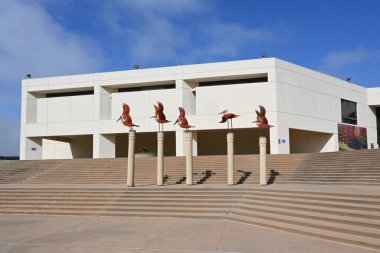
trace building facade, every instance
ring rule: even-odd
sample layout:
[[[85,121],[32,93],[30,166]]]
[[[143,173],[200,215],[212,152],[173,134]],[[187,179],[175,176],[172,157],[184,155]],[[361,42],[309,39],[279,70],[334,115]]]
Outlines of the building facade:
[[[306,152],[325,152],[354,148],[378,148],[378,121],[380,102],[380,88],[366,88],[275,58],[263,58],[259,59],[156,68],[44,78],[26,79],[22,81],[22,98],[20,152],[20,159],[54,159],[123,157],[127,155],[127,138],[128,128],[116,121],[122,112],[122,103],[130,105],[133,121],[138,125],[136,145],[137,152],[144,151],[156,152],[156,133],[159,127],[153,118],[154,112],[153,104],[160,100],[164,105],[166,117],[173,122],[164,125],[165,137],[165,156],[184,156],[184,131],[177,126],[172,124],[179,115],[178,106],[184,107],[190,124],[195,126],[193,130],[194,155],[221,155],[226,153],[226,124],[219,124],[221,117],[218,113],[225,109],[241,116],[234,120],[235,144],[235,154],[250,154],[259,153],[258,137],[265,134],[269,139],[268,152],[272,154],[284,154]],[[259,104],[266,108],[269,123],[275,127],[260,131],[254,123]]]

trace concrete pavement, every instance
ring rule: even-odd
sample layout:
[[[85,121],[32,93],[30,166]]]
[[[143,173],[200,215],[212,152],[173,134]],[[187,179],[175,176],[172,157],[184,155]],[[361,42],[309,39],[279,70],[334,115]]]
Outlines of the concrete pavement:
[[[210,253],[215,252],[254,253],[279,252],[283,253],[310,252],[325,253],[329,252],[340,253],[372,253],[379,252],[371,250],[309,237],[218,219],[190,219],[168,218],[132,218],[110,217],[62,216],[14,215],[0,215],[0,252],[79,252],[96,252],[167,253]]]

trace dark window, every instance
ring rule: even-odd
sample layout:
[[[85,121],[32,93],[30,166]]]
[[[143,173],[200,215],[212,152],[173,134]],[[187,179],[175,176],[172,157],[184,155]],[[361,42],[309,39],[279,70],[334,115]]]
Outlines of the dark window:
[[[199,86],[202,87],[206,86],[223,85],[243,84],[250,83],[268,82],[268,77],[262,77],[258,78],[241,79],[227,80],[212,81],[204,82],[199,82]]]
[[[146,86],[138,87],[120,88],[118,88],[118,92],[130,92],[141,91],[154,90],[169,89],[173,89],[175,88],[175,84],[166,84],[164,85]]]
[[[357,109],[356,102],[354,102],[342,99],[341,102],[342,119],[342,123],[354,124],[355,126],[357,123]]]
[[[69,92],[54,93],[50,93],[46,94],[46,98],[61,97],[73,96],[86,95],[90,95],[94,94],[94,91],[92,90],[88,90],[90,91],[85,91]]]

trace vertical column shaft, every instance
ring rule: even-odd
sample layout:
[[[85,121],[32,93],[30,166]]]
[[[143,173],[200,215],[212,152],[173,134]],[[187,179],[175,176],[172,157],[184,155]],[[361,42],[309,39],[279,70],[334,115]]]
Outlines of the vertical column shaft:
[[[158,186],[162,186],[164,183],[164,159],[163,155],[164,151],[164,133],[162,132],[158,132],[157,135],[157,184]]]
[[[134,186],[134,179],[135,161],[135,144],[136,134],[134,131],[130,131],[128,135],[129,136],[128,149],[128,163],[127,182],[127,186],[130,187]]]
[[[185,134],[186,152],[186,184],[188,185],[192,185],[193,183],[193,147],[192,143],[193,139],[192,132],[186,132]]]
[[[228,132],[230,133],[227,133],[227,166],[228,181],[228,185],[234,185],[234,133],[232,132]]]
[[[263,136],[259,138],[260,156],[260,185],[267,185],[267,174],[266,169],[267,171],[266,160],[266,146],[267,142],[266,137],[263,137]]]

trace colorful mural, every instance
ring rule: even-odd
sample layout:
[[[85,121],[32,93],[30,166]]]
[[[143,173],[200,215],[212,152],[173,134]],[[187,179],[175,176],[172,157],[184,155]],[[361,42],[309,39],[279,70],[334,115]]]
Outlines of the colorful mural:
[[[342,124],[338,124],[338,132],[339,150],[345,151],[357,149],[367,149],[367,129],[365,128],[359,127],[352,125]]]

